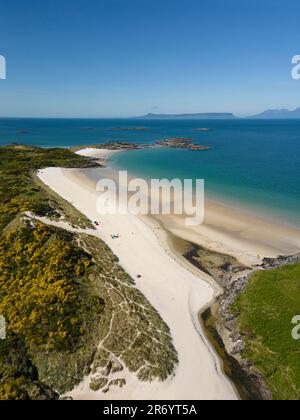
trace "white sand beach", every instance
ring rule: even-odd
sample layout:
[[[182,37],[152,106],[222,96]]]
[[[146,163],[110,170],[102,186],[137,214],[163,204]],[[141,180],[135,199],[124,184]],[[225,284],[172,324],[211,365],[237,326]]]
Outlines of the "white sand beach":
[[[133,215],[111,216],[99,216],[96,209],[96,196],[95,185],[84,176],[82,171],[51,168],[39,171],[38,175],[41,180],[58,194],[71,203],[91,220],[101,220],[102,227],[95,234],[107,243],[120,260],[120,264],[136,281],[136,285],[159,312],[170,329],[176,350],[178,351],[179,363],[174,376],[163,382],[156,381],[151,383],[139,381],[135,375],[128,372],[124,373],[126,381],[126,387],[112,389],[106,394],[89,390],[89,377],[85,378],[81,384],[69,394],[75,399],[125,399],[151,399],[156,400],[163,399],[228,400],[237,399],[237,395],[233,387],[222,371],[220,361],[212,349],[203,332],[198,319],[199,311],[210,303],[214,295],[214,288],[208,283],[184,267],[163,247],[152,229],[138,217]],[[119,239],[113,240],[110,235],[119,233]],[[138,273],[142,278],[137,279]]]
[[[238,399],[237,394],[233,386],[223,373],[220,361],[205,336],[198,318],[200,311],[210,305],[220,289],[206,274],[202,274],[177,258],[168,245],[168,231],[179,237],[216,251],[230,254],[249,265],[259,263],[262,257],[297,253],[300,249],[300,232],[285,226],[281,226],[222,205],[218,203],[206,202],[206,211],[204,224],[196,227],[186,227],[183,216],[160,216],[155,219],[151,216],[117,215],[99,215],[96,208],[97,193],[96,188],[97,177],[116,177],[115,173],[108,168],[93,169],[71,169],[49,168],[38,172],[38,176],[44,183],[69,202],[92,221],[101,221],[101,228],[92,233],[106,242],[118,257],[122,266],[136,281],[136,285],[159,312],[170,329],[179,358],[179,364],[174,375],[164,382],[145,383],[138,380],[135,374],[123,371],[126,387],[112,389],[106,394],[89,389],[90,377],[86,377],[70,394],[74,399],[173,399],[211,399]],[[87,148],[76,153],[80,155],[99,158],[101,162],[106,161],[115,151]],[[119,239],[112,239],[111,235],[117,235]]]
[[[235,208],[212,201],[206,200],[205,207],[205,219],[202,225],[190,227],[185,225],[183,216],[176,215],[164,216],[165,215],[156,216],[157,219],[167,231],[178,237],[213,251],[233,256],[239,260],[243,264],[251,266],[260,264],[264,257],[275,258],[280,255],[285,256],[292,255],[300,252],[300,230],[295,227],[288,226],[272,220],[267,220],[263,217],[241,211]]]
[[[76,154],[83,156],[96,158],[100,160],[107,160],[112,154],[120,152],[117,150],[102,149],[96,148],[84,148],[86,149],[82,149],[76,152]]]
[[[267,219],[265,215],[258,215],[247,209],[241,209],[231,205],[205,198],[205,218],[203,224],[196,226],[187,226],[185,222],[185,215],[161,215],[150,217],[161,224],[164,231],[169,232],[178,237],[213,251],[234,256],[243,264],[252,266],[261,263],[264,257],[275,258],[280,255],[291,255],[300,252],[300,229],[294,226],[282,223],[270,217]],[[100,158],[102,162],[109,160],[110,156],[115,153],[120,153],[120,150],[116,151],[104,149],[83,149],[77,153],[84,156]],[[102,171],[103,176],[117,180],[115,171],[111,171],[107,169]],[[81,175],[84,180],[85,176],[84,170]]]
[[[144,383],[138,380],[135,374],[125,371],[126,387],[112,389],[106,394],[89,389],[90,377],[86,377],[70,394],[74,399],[197,399],[238,399],[237,394],[233,386],[222,372],[221,363],[205,336],[198,318],[200,311],[210,305],[220,289],[206,274],[202,274],[177,257],[168,246],[168,231],[184,239],[216,251],[233,255],[242,262],[250,265],[259,263],[264,256],[272,257],[300,252],[300,232],[286,226],[282,226],[216,203],[207,201],[204,225],[194,227],[186,227],[183,216],[158,216],[155,220],[152,216],[116,215],[98,215],[96,208],[96,183],[97,177],[117,177],[109,168],[100,168],[94,169],[71,169],[49,168],[38,172],[38,176],[44,183],[69,202],[92,221],[101,221],[101,226],[94,234],[106,242],[118,257],[122,266],[136,281],[136,285],[159,312],[170,329],[179,358],[179,364],[174,376],[163,382]],[[81,155],[98,158],[102,162],[118,151],[87,148],[76,153]],[[117,235],[119,239],[112,239],[111,235]]]

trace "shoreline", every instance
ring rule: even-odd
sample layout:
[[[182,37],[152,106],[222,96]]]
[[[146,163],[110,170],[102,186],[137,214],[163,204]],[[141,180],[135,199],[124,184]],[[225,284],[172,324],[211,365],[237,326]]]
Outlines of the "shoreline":
[[[154,220],[161,225],[164,230],[171,234],[184,240],[212,251],[230,255],[234,257],[244,264],[250,266],[260,265],[265,257],[273,258],[292,255],[300,252],[300,228],[275,220],[271,217],[269,221],[261,214],[256,215],[252,210],[242,209],[221,201],[209,199],[205,199],[205,219],[202,225],[193,227],[184,225],[184,215],[170,215],[146,216],[146,218]],[[117,168],[112,168],[108,165],[110,157],[117,152],[121,154],[122,150],[93,149],[82,149],[78,154],[99,158],[101,162],[105,167],[104,176],[116,180]],[[93,171],[86,172],[82,169],[81,173],[83,177],[93,177]],[[101,172],[97,168],[95,176],[101,177]]]
[[[88,387],[88,377],[69,395],[76,399],[167,399],[196,400],[207,399],[211,400],[220,399],[237,399],[237,394],[229,380],[223,373],[220,361],[207,339],[198,320],[199,312],[211,302],[215,293],[214,289],[205,280],[201,281],[201,273],[196,275],[184,267],[165,249],[159,244],[155,233],[141,220],[135,216],[124,216],[109,216],[101,217],[103,228],[99,235],[108,245],[118,257],[123,267],[135,280],[138,272],[142,277],[136,280],[137,286],[160,314],[170,328],[173,341],[179,357],[179,364],[173,377],[162,383],[145,383],[138,381],[135,375],[128,374],[127,381],[127,386],[119,390],[114,390],[106,394],[92,392]],[[39,178],[52,189],[68,201],[91,220],[100,219],[95,210],[94,191],[92,185],[82,179],[82,174],[76,170],[66,170],[50,168],[39,172]],[[120,241],[113,241],[109,235],[113,232],[120,233]],[[130,242],[126,241],[127,236]]]
[[[225,208],[223,209],[231,210],[246,217],[257,218],[265,222],[269,222],[275,225],[281,225],[291,229],[297,229],[300,233],[300,221],[296,220],[296,216],[289,210],[285,213],[283,210],[279,211],[265,205],[258,205],[252,201],[243,200],[232,197],[223,196],[221,192],[215,191],[211,191],[209,192],[205,192],[206,200],[211,206]],[[148,179],[148,176],[144,177],[140,173],[130,172],[132,178],[143,178]],[[116,171],[120,168],[116,165],[111,166],[112,169]],[[128,150],[119,150],[120,153]],[[109,162],[110,158],[109,155],[107,161]],[[131,150],[135,152],[139,150]]]
[[[136,281],[137,286],[151,303],[159,312],[170,328],[175,346],[178,352],[180,362],[174,377],[163,383],[143,383],[137,380],[133,374],[126,377],[128,386],[122,389],[112,391],[108,394],[96,393],[89,390],[87,377],[73,392],[68,394],[74,398],[99,399],[162,399],[236,399],[236,395],[228,381],[223,375],[219,365],[199,325],[195,322],[200,308],[210,301],[213,296],[213,292],[207,284],[199,284],[199,278],[188,272],[168,255],[161,247],[152,231],[141,221],[135,217],[101,217],[101,220],[106,227],[105,232],[99,233],[101,239],[105,241],[118,257],[123,268],[135,279],[138,272],[143,277]],[[40,179],[91,219],[99,217],[94,209],[94,203],[85,213],[83,208],[92,196],[91,187],[74,180],[75,170],[50,169],[39,172]],[[121,238],[128,236],[131,241],[131,233],[138,237],[136,246],[132,243],[113,241],[110,237],[110,232],[121,231]],[[178,307],[182,308],[182,313],[178,313]],[[70,179],[65,173],[69,172]],[[90,215],[94,211],[95,216]]]
[[[182,220],[172,220],[172,216],[153,217],[145,216],[134,216],[140,221],[149,229],[157,242],[161,252],[165,253],[171,259],[190,275],[197,277],[198,281],[205,282],[211,293],[201,304],[197,303],[197,309],[194,302],[191,307],[190,296],[187,299],[189,310],[192,315],[192,322],[194,329],[200,337],[210,356],[214,361],[217,377],[223,376],[223,386],[227,383],[231,389],[236,399],[238,392],[236,386],[227,375],[226,370],[226,366],[218,351],[215,347],[213,342],[208,336],[204,323],[202,322],[205,311],[212,307],[223,290],[222,286],[218,285],[212,276],[202,272],[188,261],[176,247],[170,238],[172,235],[181,239],[184,241],[194,243],[215,251],[233,255],[247,264],[252,267],[259,264],[264,257],[271,257],[279,255],[277,247],[267,247],[264,242],[260,245],[262,253],[259,259],[253,250],[257,250],[257,243],[253,243],[250,236],[238,240],[237,236],[242,232],[241,227],[245,228],[249,228],[249,222],[245,226],[245,219],[239,215],[234,214],[235,224],[232,224],[232,213],[230,214],[231,218],[226,213],[218,212],[215,207],[210,208],[210,213],[213,209],[215,213],[213,222],[216,223],[213,230],[208,223],[209,230],[209,234],[214,236],[218,234],[217,228],[221,231],[220,242],[209,243],[197,232],[187,232],[188,229],[183,228]],[[95,191],[93,183],[96,181],[90,175],[95,169],[86,169],[88,170],[62,170],[62,175],[71,182],[73,186],[80,184],[84,184],[86,188]],[[111,155],[120,151],[112,151],[104,149],[89,149],[78,152],[80,154],[87,155],[94,158],[98,158],[102,165],[106,163]],[[108,167],[96,169],[98,177],[116,177],[115,171]],[[91,391],[86,391],[86,385],[81,385],[81,389],[75,390],[73,394],[69,394],[76,398],[81,398],[83,389],[85,389],[85,397],[92,398]],[[275,228],[275,237],[279,245],[286,246],[283,241],[279,241],[283,232],[287,233],[286,226],[278,231]],[[159,312],[168,325],[168,321],[154,303],[150,296],[142,289],[141,290]],[[256,223],[259,220],[258,229],[263,229],[265,221],[256,218],[252,222]],[[101,237],[113,250],[119,258],[118,251],[112,247],[113,242]],[[233,244],[237,248],[237,244],[244,247],[242,253],[236,253]],[[129,265],[123,267],[131,274]],[[161,398],[165,391],[161,391],[157,398]],[[224,221],[230,229],[224,230]],[[286,250],[286,256],[289,252],[289,249],[284,247],[280,249]],[[219,393],[217,396],[208,399],[222,398]],[[141,398],[149,398],[148,393]],[[182,399],[182,395],[177,395],[177,399]],[[140,398],[137,397],[130,394],[130,398]],[[219,246],[222,239],[224,246]],[[108,395],[107,397],[115,399],[114,396]],[[82,212],[86,214],[83,209],[78,209]],[[115,398],[123,398],[123,392],[121,396]],[[268,235],[267,242],[271,240]],[[274,239],[274,233],[270,236]],[[233,230],[234,235],[229,230]],[[74,205],[76,202],[70,202]],[[113,216],[119,218],[122,216]],[[200,357],[200,354],[194,357]],[[273,224],[269,225],[273,228]],[[136,387],[135,383],[132,387]],[[194,398],[199,399],[199,396]]]
[[[198,320],[214,352],[222,361],[221,369],[223,373],[232,384],[241,399],[270,399],[270,393],[266,386],[264,378],[258,373],[248,370],[247,364],[242,361],[240,353],[236,358],[236,350],[240,344],[230,336],[231,326],[225,322],[222,316],[215,318],[217,309],[223,302],[222,298],[224,291],[228,293],[229,284],[239,284],[239,278],[248,278],[253,271],[264,267],[264,258],[276,259],[280,256],[287,257],[300,252],[300,230],[271,217],[267,220],[265,216],[254,214],[253,209],[242,209],[210,199],[206,203],[206,215],[203,234],[203,227],[197,229],[184,226],[181,216],[162,216],[158,217],[144,216],[144,221],[159,227],[155,229],[158,240],[166,250],[166,247],[172,256],[188,270],[199,276],[214,288],[214,296],[209,304],[199,310]],[[237,272],[233,269],[225,275],[220,285],[216,278],[215,273],[206,273],[202,266],[189,259],[182,248],[182,244],[178,246],[180,242],[190,245],[194,248],[201,247],[211,252],[211,260],[215,252],[223,254],[225,265],[228,265],[228,255],[236,258],[243,266],[243,270]],[[210,318],[205,320],[205,316],[210,312]],[[112,168],[114,173],[118,168]],[[241,337],[237,333],[233,336]]]

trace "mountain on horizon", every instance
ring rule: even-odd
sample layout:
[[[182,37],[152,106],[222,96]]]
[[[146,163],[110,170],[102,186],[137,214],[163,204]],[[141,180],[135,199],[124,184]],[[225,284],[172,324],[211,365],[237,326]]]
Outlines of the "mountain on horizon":
[[[188,119],[196,120],[213,119],[236,119],[236,118],[233,113],[196,113],[174,114],[158,114],[148,113],[147,115],[136,117],[136,119]]]
[[[300,119],[300,108],[298,108],[292,111],[284,108],[285,109],[273,109],[267,110],[259,114],[249,117],[252,119]]]

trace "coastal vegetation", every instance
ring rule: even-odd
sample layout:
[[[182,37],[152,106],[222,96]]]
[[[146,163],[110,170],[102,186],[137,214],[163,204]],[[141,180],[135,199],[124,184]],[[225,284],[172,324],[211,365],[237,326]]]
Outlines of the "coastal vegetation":
[[[55,207],[51,203],[51,199],[45,195],[44,190],[33,182],[31,174],[38,169],[57,166],[68,167],[84,167],[89,165],[90,161],[83,157],[77,155],[66,149],[44,149],[33,147],[27,147],[20,145],[0,148],[0,232],[19,214],[26,211],[31,211],[38,215],[48,215],[55,214]]]
[[[34,174],[37,169],[53,166],[72,167],[84,167],[93,164],[90,160],[76,155],[66,149],[43,149],[17,145],[0,149],[0,314],[6,321],[6,340],[0,340],[0,399],[55,399],[72,389],[86,375],[91,374],[91,389],[107,392],[110,387],[125,386],[124,367],[136,373],[141,380],[166,379],[173,371],[177,363],[177,357],[168,328],[159,315],[135,286],[134,282],[122,269],[113,253],[101,240],[86,232],[87,227],[92,229],[92,224],[67,203],[41,183]],[[64,220],[64,229],[54,226],[52,221]]]
[[[292,264],[271,270],[257,271],[251,277],[245,292],[239,297],[233,307],[233,311],[238,317],[238,325],[246,343],[246,350],[243,355],[244,359],[251,361],[256,369],[263,375],[270,389],[275,400],[299,400],[300,396],[300,343],[292,337],[292,319],[299,314],[300,302],[300,263]]]

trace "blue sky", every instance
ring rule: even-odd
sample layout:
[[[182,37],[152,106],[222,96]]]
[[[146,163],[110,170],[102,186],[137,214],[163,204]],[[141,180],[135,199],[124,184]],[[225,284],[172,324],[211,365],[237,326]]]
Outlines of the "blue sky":
[[[11,116],[112,117],[140,115],[148,112],[163,113],[202,112],[233,112],[239,115],[246,115],[269,108],[285,107],[294,108],[300,106],[300,83],[291,78],[291,57],[300,53],[300,33],[299,28],[300,0],[85,0],[44,0],[2,0],[0,14],[0,54],[5,56],[7,61],[7,81],[0,80],[0,116]]]

